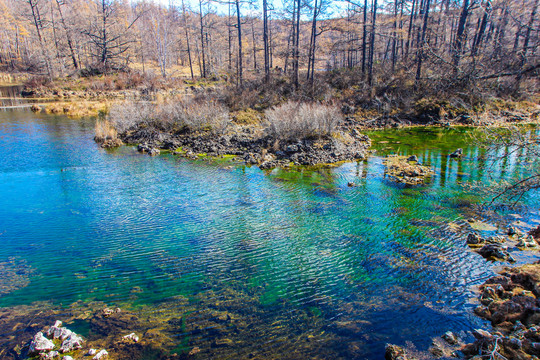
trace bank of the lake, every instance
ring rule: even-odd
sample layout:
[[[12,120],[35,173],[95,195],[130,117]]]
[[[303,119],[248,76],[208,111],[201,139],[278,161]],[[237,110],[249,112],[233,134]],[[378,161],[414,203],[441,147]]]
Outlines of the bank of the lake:
[[[471,330],[490,327],[474,314],[475,287],[494,276],[504,262],[490,263],[464,245],[468,233],[475,231],[486,237],[504,232],[510,222],[524,232],[538,224],[538,193],[528,194],[521,209],[484,209],[475,205],[485,200],[484,187],[528,172],[511,159],[505,164],[491,165],[485,150],[475,145],[470,128],[422,128],[369,133],[377,153],[361,161],[344,163],[334,167],[277,169],[265,171],[224,158],[191,160],[168,154],[152,157],[140,155],[134,147],[102,149],[93,141],[94,119],[73,120],[60,116],[16,111],[0,113],[0,145],[5,151],[0,163],[0,177],[6,194],[0,199],[0,262],[3,270],[0,300],[2,310],[0,350],[5,358],[16,358],[37,332],[58,320],[84,338],[88,347],[107,348],[111,358],[300,358],[342,358],[381,359],[387,342],[402,345],[409,341],[422,351],[428,351],[432,337],[452,331],[471,341]],[[433,168],[434,176],[424,185],[411,187],[394,183],[385,177],[383,159],[386,153],[417,156],[420,162]],[[510,250],[518,266],[539,260],[537,252]],[[141,339],[137,344],[124,343],[121,338],[134,331]],[[459,159],[448,158],[448,154],[461,146],[464,155]],[[122,310],[105,316],[103,308]]]

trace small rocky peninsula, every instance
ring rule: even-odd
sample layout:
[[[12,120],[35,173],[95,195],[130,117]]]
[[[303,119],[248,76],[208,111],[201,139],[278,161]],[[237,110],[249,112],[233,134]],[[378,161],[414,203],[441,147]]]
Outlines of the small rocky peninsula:
[[[205,100],[200,102],[190,101],[180,101],[173,104],[158,105],[144,104],[145,109],[140,111],[118,107],[112,110],[107,119],[96,126],[96,141],[106,148],[115,147],[123,144],[136,145],[139,151],[153,156],[165,151],[189,158],[196,158],[201,156],[220,157],[230,155],[237,157],[249,165],[256,165],[263,169],[296,165],[311,165],[328,164],[365,158],[371,142],[368,136],[361,134],[353,123],[343,118],[339,110],[330,106],[315,104],[288,103],[270,111],[265,121],[258,123],[243,124],[231,118],[227,109],[212,101]],[[129,107],[137,106],[130,103]]]

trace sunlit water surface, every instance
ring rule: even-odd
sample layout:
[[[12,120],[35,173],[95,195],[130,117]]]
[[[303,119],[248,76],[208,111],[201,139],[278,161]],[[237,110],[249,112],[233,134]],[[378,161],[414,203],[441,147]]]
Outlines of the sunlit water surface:
[[[182,296],[192,302],[175,304],[180,317],[188,309],[218,304],[223,293],[254,299],[247,311],[257,313],[245,325],[247,330],[220,334],[208,331],[178,333],[178,343],[204,347],[205,342],[219,336],[234,340],[237,358],[260,355],[287,359],[283,344],[292,346],[303,337],[325,333],[338,340],[323,346],[327,357],[382,359],[386,342],[402,344],[410,340],[423,350],[430,346],[431,338],[447,331],[467,331],[486,324],[472,314],[475,295],[472,288],[492,276],[497,267],[469,250],[464,243],[470,217],[499,226],[498,219],[486,219],[472,205],[486,199],[476,186],[507,178],[525,170],[509,161],[503,166],[486,163],[484,151],[476,146],[470,130],[421,129],[399,130],[371,134],[378,152],[365,161],[343,164],[334,168],[263,171],[224,160],[216,161],[190,161],[167,154],[151,157],[139,154],[130,146],[107,152],[93,142],[93,120],[74,120],[22,111],[0,112],[0,262],[16,264],[29,279],[25,286],[0,292],[0,306],[6,307],[40,301],[66,306],[76,301],[103,301],[112,306],[157,306]],[[385,152],[415,155],[435,169],[435,176],[426,186],[408,187],[394,184],[385,178],[381,155]],[[539,221],[537,192],[525,197],[525,206],[517,210],[502,210],[498,213],[527,230]],[[515,251],[519,263],[534,261],[536,254]],[[447,155],[458,147],[464,148],[463,160],[448,159]],[[314,344],[312,353],[303,353],[309,357],[320,356],[320,348]],[[486,235],[504,232],[501,224],[499,230],[483,231]]]

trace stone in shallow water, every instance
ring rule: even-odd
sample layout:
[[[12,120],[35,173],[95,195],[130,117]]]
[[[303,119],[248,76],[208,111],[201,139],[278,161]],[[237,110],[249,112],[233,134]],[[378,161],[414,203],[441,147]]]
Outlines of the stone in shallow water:
[[[406,360],[405,352],[403,348],[399,346],[390,344],[386,344],[385,351],[385,360]]]
[[[94,360],[99,360],[104,359],[108,357],[108,352],[106,350],[102,349],[91,359]]]
[[[533,247],[533,248],[537,246],[537,244],[532,235],[527,235],[529,236],[524,236],[520,237],[519,241],[517,246],[526,248],[527,247]]]
[[[40,359],[43,360],[51,360],[57,358],[59,354],[58,351],[51,351],[47,353],[41,353],[40,355]]]
[[[75,333],[71,332],[71,333],[62,343],[60,350],[60,352],[64,353],[72,351],[77,349],[81,349],[82,347],[83,339]]]
[[[478,234],[474,233],[469,233],[466,240],[467,244],[475,245],[478,244],[483,243],[484,241]]]
[[[134,333],[130,333],[130,334],[123,336],[123,340],[131,341],[134,342],[138,342],[139,340],[139,336],[138,336]]]
[[[453,332],[449,331],[445,333],[442,337],[445,341],[452,345],[454,345],[458,344],[458,339],[456,335]]]
[[[488,259],[494,259],[505,260],[513,262],[515,260],[507,251],[506,247],[498,244],[490,244],[483,246],[480,250],[476,251],[485,258]]]
[[[30,345],[29,353],[33,354],[38,353],[44,351],[48,351],[54,349],[54,343],[50,340],[46,338],[42,332],[38,332],[34,337]]]

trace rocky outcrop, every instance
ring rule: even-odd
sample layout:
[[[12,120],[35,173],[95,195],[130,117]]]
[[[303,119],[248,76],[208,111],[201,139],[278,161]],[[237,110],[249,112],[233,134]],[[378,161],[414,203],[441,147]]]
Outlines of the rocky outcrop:
[[[488,260],[501,260],[514,262],[516,260],[508,253],[508,247],[500,244],[486,244],[476,252]]]
[[[331,136],[303,139],[295,141],[280,141],[250,127],[231,125],[227,132],[222,134],[208,133],[203,132],[170,134],[147,128],[135,129],[119,135],[120,139],[126,144],[138,144],[138,151],[154,156],[159,154],[161,150],[171,151],[173,154],[195,159],[198,155],[215,156],[232,155],[237,157],[249,165],[256,165],[263,169],[288,166],[292,164],[297,165],[310,165],[327,164],[358,159],[364,159],[371,144],[369,137],[361,134],[355,129],[349,130],[345,129],[340,139]]]
[[[493,358],[520,359],[529,359],[540,356],[540,299],[540,264],[536,263],[512,269],[508,268],[499,275],[487,280],[480,288],[481,293],[480,298],[481,304],[475,310],[476,314],[492,322],[493,331],[477,330],[473,331],[475,342],[462,347],[462,351],[468,359],[483,354],[492,354]]]
[[[54,349],[55,345],[52,341],[48,339],[44,336],[43,332],[39,331],[34,337],[30,344],[29,350],[29,354],[34,355],[49,351]]]
[[[429,177],[435,173],[430,167],[419,164],[417,156],[405,157],[406,156],[389,155],[383,162],[385,165],[385,174],[392,180],[396,182],[412,185],[421,184]]]

